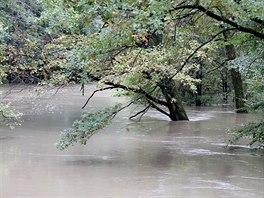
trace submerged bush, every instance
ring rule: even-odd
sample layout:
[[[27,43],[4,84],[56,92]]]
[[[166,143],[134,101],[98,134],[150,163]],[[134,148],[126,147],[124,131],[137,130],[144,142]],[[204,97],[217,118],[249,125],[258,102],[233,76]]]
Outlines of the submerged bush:
[[[256,123],[250,123],[243,127],[233,130],[235,133],[231,139],[230,138],[229,143],[233,144],[235,143],[242,138],[246,138],[250,140],[249,144],[250,146],[254,145],[259,147],[260,148],[264,148],[264,120],[261,121]]]

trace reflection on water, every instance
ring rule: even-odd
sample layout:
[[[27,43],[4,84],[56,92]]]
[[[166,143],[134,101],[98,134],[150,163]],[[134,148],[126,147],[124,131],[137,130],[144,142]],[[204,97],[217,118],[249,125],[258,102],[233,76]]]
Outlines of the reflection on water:
[[[238,115],[229,110],[216,108],[188,109],[191,122],[169,122],[161,115],[153,111],[140,122],[130,122],[127,118],[129,111],[123,112],[115,119],[110,127],[94,135],[88,142],[87,146],[76,146],[62,152],[57,150],[54,145],[58,138],[61,130],[70,126],[72,122],[81,114],[81,107],[95,86],[86,86],[87,97],[80,96],[79,87],[74,86],[61,89],[58,94],[54,95],[55,90],[48,90],[40,99],[27,89],[19,92],[19,88],[13,88],[15,94],[11,94],[1,100],[11,99],[14,103],[15,107],[24,113],[24,124],[12,131],[6,128],[0,128],[0,198],[42,198],[46,197],[57,198],[115,197],[193,197],[197,198],[206,197],[241,198],[245,197],[264,198],[264,162],[263,151],[249,150],[240,145],[230,149],[224,147],[227,139],[226,128],[230,128],[252,120],[255,116],[251,114]],[[90,103],[86,110],[91,111],[126,100],[121,98],[111,98],[109,92],[105,94],[99,93]],[[8,89],[2,88],[5,93]]]

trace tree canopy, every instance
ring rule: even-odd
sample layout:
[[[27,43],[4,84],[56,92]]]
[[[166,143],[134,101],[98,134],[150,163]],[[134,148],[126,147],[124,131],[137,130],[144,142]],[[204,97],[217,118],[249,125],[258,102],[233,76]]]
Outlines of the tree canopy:
[[[234,93],[237,112],[246,112],[247,105],[258,105],[263,103],[263,71],[264,53],[263,49],[264,27],[263,1],[259,0],[252,1],[234,0],[215,0],[211,1],[203,0],[170,1],[140,0],[108,0],[104,1],[96,0],[38,0],[32,1],[14,0],[2,4],[0,14],[0,33],[1,43],[0,54],[1,58],[0,67],[0,73],[1,81],[49,84],[58,86],[73,82],[84,85],[92,80],[98,82],[98,89],[88,98],[87,102],[99,91],[110,89],[122,89],[126,95],[130,96],[131,102],[123,107],[136,103],[144,104],[143,108],[138,110],[131,118],[141,118],[149,108],[154,108],[174,121],[181,120],[189,120],[182,102],[188,103],[188,98],[192,99],[196,105],[207,104],[212,96],[219,94],[226,102],[230,94]]]

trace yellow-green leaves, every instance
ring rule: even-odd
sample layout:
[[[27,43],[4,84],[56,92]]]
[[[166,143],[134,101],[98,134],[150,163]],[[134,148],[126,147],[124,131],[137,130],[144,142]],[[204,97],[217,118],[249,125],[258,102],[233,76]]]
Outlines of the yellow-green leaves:
[[[76,143],[80,144],[85,145],[87,141],[93,134],[106,127],[109,125],[113,117],[118,111],[120,108],[120,104],[118,104],[113,107],[109,108],[106,108],[100,111],[98,111],[94,113],[84,113],[79,120],[76,120],[73,124],[71,128],[67,129],[62,132],[60,141],[56,144],[56,145],[59,150],[63,150]]]
[[[117,56],[112,67],[112,71],[123,83],[127,83],[134,86],[144,86],[144,84],[152,83],[154,85],[159,83],[164,79],[174,75],[178,70],[183,62],[187,54],[186,50],[191,51],[190,49],[184,48],[158,46],[153,48],[145,49],[139,48],[132,50],[126,52]],[[195,83],[200,81],[189,75],[191,70],[194,71],[198,70],[198,66],[195,62],[191,62],[178,73],[173,79],[177,81],[183,83],[183,85],[190,87],[195,92]],[[196,56],[202,58],[206,57],[206,53],[202,51]]]

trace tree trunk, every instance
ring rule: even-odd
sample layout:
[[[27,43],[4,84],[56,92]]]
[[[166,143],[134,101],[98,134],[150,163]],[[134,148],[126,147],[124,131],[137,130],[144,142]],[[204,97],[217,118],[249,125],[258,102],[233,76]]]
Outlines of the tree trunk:
[[[235,96],[235,103],[237,111],[237,113],[246,113],[247,111],[245,108],[244,94],[243,89],[243,84],[241,75],[238,69],[239,68],[233,68],[229,71],[231,72],[232,83],[234,88]],[[229,60],[232,60],[236,58],[236,52],[234,47],[235,46],[231,44],[225,46],[227,56]]]
[[[195,98],[195,106],[197,106],[197,107],[202,105],[201,97],[202,95],[202,84],[199,83],[196,87],[197,87],[197,92]]]
[[[243,87],[241,75],[238,69],[231,69],[230,72],[231,72],[232,82],[234,87],[235,97],[235,103],[237,111],[237,113],[245,113],[248,111],[245,108],[245,103],[244,98]]]
[[[202,84],[201,82],[196,85],[197,91],[196,95],[195,96],[195,106],[201,106],[202,104],[201,98],[202,94]],[[196,79],[198,79],[202,80],[203,78],[203,73],[202,71],[203,67],[202,63],[200,63],[199,70],[196,74]]]
[[[167,82],[160,86],[160,87],[167,103],[168,108],[169,112],[169,116],[172,121],[185,120],[189,120],[185,110],[180,99],[179,95],[178,94],[178,90],[175,81],[171,79],[165,79],[164,82]],[[163,35],[154,33],[149,39],[148,47],[151,47],[159,45],[161,42],[162,44]]]
[[[221,74],[222,78],[222,85],[223,99],[223,103],[226,104],[228,103],[228,74],[227,70],[228,71],[226,67],[223,68],[223,73]]]
[[[185,120],[189,120],[185,110],[178,94],[178,90],[176,84],[174,80],[168,80],[166,84],[161,86],[160,87],[168,105],[169,115],[169,116],[172,121]]]

